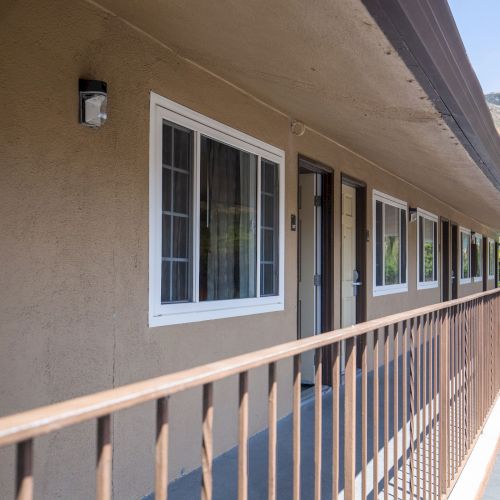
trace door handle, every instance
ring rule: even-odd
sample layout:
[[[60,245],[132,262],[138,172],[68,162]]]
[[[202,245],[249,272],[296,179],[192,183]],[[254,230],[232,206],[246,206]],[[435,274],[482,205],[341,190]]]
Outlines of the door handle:
[[[364,283],[360,282],[353,282],[352,285],[355,286],[360,286]]]

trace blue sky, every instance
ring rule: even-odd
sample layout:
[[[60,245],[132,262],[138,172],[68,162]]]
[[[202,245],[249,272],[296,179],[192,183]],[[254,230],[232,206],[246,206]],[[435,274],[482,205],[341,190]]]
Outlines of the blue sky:
[[[484,93],[495,92],[500,92],[500,0],[448,0],[451,9],[460,32],[470,60],[481,83]]]

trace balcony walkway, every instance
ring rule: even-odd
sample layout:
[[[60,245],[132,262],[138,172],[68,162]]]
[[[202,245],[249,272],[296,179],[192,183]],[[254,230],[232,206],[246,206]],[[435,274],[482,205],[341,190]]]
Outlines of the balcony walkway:
[[[484,500],[496,500],[500,499],[500,453],[498,453],[494,466],[492,470],[482,498]]]
[[[314,499],[314,394],[303,397],[301,415],[301,499]],[[282,500],[292,499],[292,462],[293,458],[292,435],[292,414],[278,421],[277,484],[277,499]],[[249,499],[259,500],[267,498],[267,429],[249,439]],[[213,469],[213,500],[225,500],[237,498],[237,446],[214,460]],[[332,390],[327,386],[323,392],[322,494],[320,498],[331,498],[332,480]],[[198,469],[170,483],[168,493],[169,500],[190,500],[200,497],[201,469]],[[389,373],[389,391],[390,397],[388,417],[388,441],[389,498],[393,498],[394,478],[393,455],[394,438],[393,433],[393,371],[391,362]],[[373,436],[371,431],[373,418],[373,390],[368,390],[367,481],[367,499],[373,500]],[[383,499],[384,481],[384,414],[383,397],[379,397],[379,450],[378,457],[379,497]],[[361,496],[361,419],[357,417],[356,434],[357,451],[356,476],[356,498]],[[343,498],[343,452],[344,420],[343,411],[340,411],[339,476],[339,484],[340,498]],[[401,438],[402,420],[400,402],[398,443],[399,455],[398,473],[399,479],[398,497],[402,499],[401,479],[402,473]],[[357,416],[361,415],[361,376],[358,372],[357,383]],[[384,390],[383,369],[379,369],[379,394],[382,395]],[[373,371],[368,374],[368,387],[373,388]],[[399,370],[399,401],[401,401],[402,374]],[[340,409],[344,399],[343,386],[340,388]],[[144,499],[153,500],[152,494]]]

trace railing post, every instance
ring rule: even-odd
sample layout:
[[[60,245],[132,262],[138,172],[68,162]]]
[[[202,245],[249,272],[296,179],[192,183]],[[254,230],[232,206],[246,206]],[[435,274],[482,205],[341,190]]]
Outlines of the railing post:
[[[206,383],[203,387],[202,431],[202,485],[201,500],[212,500],[212,471],[213,449],[213,383]]]
[[[98,418],[97,433],[97,462],[96,485],[96,500],[111,500],[112,494],[112,455],[111,432],[111,416],[109,415]]]
[[[345,429],[344,454],[344,478],[345,500],[354,500],[355,496],[356,454],[356,338],[350,338],[345,341],[346,364],[345,367],[345,412],[344,425]]]
[[[17,454],[16,459],[17,463],[16,474],[16,500],[33,500],[33,439],[28,439],[17,444]]]
[[[277,434],[277,388],[276,363],[270,363],[268,370],[268,426],[269,430],[268,439],[268,500],[276,500],[276,456]]]
[[[301,451],[301,379],[301,359],[300,355],[295,355],[293,359],[293,500],[300,500],[300,479],[301,463],[300,459]]]
[[[314,500],[321,500],[321,482],[322,460],[322,371],[322,355],[323,351],[321,348],[315,350],[315,385],[314,389],[315,397],[314,420],[314,431],[315,435],[314,450],[314,462],[315,466],[314,479]]]
[[[439,421],[439,461],[440,493],[445,496],[448,484],[448,450],[449,446],[448,439],[448,382],[449,384],[448,369],[449,358],[448,349],[449,315],[448,307],[441,311],[440,332],[440,348],[439,353],[441,370],[440,377],[440,393],[439,398],[440,402]]]
[[[156,424],[156,435],[155,458],[155,500],[166,500],[168,493],[168,397],[157,399]]]
[[[239,376],[239,436],[238,459],[238,500],[247,500],[248,496],[248,413],[249,409],[248,396],[248,372],[242,372]]]

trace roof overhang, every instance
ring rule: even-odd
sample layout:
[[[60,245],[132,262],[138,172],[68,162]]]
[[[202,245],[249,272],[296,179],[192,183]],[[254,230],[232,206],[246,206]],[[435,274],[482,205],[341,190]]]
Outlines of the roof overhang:
[[[302,121],[309,127],[483,223],[496,227],[500,216],[500,140],[496,133],[478,82],[469,64],[446,0],[417,2],[410,0],[318,0],[314,2],[295,0],[240,0],[209,2],[197,0],[173,0],[166,2],[154,0],[97,0],[102,7],[140,29],[178,54],[247,92],[288,116]]]

